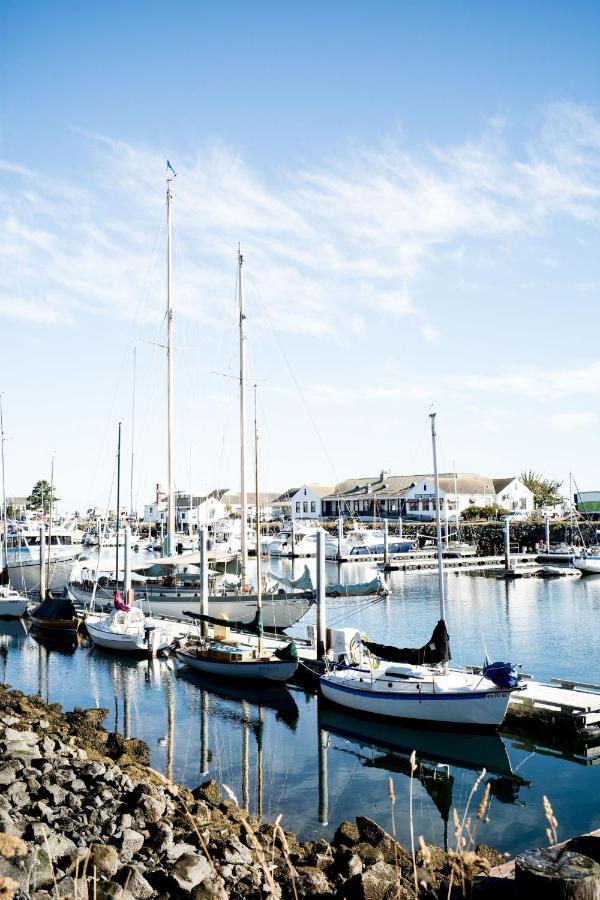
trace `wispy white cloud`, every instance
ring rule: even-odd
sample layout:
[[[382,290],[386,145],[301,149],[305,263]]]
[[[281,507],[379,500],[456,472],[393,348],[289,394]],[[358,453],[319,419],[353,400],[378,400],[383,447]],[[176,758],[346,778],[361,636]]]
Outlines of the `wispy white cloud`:
[[[598,415],[590,412],[565,412],[561,413],[556,413],[545,417],[545,421],[550,425],[555,428],[563,430],[569,430],[574,428],[578,428],[594,424],[598,422]]]
[[[276,180],[251,168],[236,150],[213,140],[194,157],[177,159],[180,174],[174,185],[177,236],[177,304],[183,315],[201,320],[208,328],[220,326],[224,310],[230,314],[236,241],[241,238],[255,285],[276,329],[339,340],[361,334],[371,316],[403,316],[426,341],[437,340],[437,327],[426,304],[414,302],[415,285],[436,266],[459,260],[464,270],[477,251],[492,254],[498,240],[537,233],[551,217],[560,216],[596,227],[600,210],[600,122],[588,111],[569,103],[548,107],[529,146],[515,154],[503,139],[504,121],[492,118],[479,138],[456,146],[409,150],[402,136],[373,147],[357,147],[320,166],[279,173]],[[0,160],[0,262],[4,274],[0,285],[0,314],[47,322],[88,314],[130,319],[137,315],[160,321],[164,279],[162,244],[155,245],[163,204],[160,182],[165,160],[159,151],[84,132],[80,134],[93,156],[85,186],[25,168],[17,162]],[[515,389],[529,394],[561,388],[553,377],[524,371],[483,379],[487,390]],[[462,380],[463,386],[481,390],[482,380]]]

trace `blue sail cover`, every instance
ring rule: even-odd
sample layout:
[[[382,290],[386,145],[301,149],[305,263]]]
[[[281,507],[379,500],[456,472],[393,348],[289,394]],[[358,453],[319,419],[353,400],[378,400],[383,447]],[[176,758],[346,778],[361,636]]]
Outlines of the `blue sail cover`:
[[[497,686],[501,688],[510,689],[515,689],[518,685],[518,679],[516,671],[512,664],[508,662],[490,662],[487,658],[483,668],[483,675]]]

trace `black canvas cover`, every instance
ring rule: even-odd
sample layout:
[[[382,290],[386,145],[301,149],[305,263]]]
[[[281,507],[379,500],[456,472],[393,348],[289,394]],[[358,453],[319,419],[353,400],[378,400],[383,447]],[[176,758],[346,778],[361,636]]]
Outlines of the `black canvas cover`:
[[[76,618],[76,610],[70,597],[60,596],[54,596],[49,593],[42,603],[39,604],[31,613],[32,618],[42,619],[50,621],[68,620],[72,620]]]
[[[363,640],[363,645],[374,655],[391,663],[404,663],[416,665],[431,664],[437,664],[451,660],[449,637],[444,620],[440,620],[435,627],[430,640],[423,646],[419,648],[400,648],[390,645],[385,645]]]
[[[205,615],[190,611],[184,611],[184,615],[197,621],[206,622],[214,626],[220,626],[227,627],[238,632],[251,634],[259,636],[263,633],[262,611],[258,608],[254,619],[250,622],[244,622],[236,621]]]
[[[6,566],[0,570],[0,586],[8,586],[10,583],[8,568]]]

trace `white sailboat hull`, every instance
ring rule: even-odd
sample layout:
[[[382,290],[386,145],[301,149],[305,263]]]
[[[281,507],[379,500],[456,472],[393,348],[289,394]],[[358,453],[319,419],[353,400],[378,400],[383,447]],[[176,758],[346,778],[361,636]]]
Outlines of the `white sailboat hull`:
[[[0,618],[19,618],[27,611],[27,599],[18,596],[5,598],[0,593]]]
[[[586,574],[600,574],[600,557],[577,557],[573,559],[573,565],[583,573]]]
[[[135,591],[136,603],[146,609],[148,604],[154,615],[184,618],[185,610],[200,611],[200,599],[198,590],[171,589],[147,585],[142,589]],[[286,597],[279,594],[262,594],[263,625],[266,630],[280,630],[290,627],[300,620],[313,604],[312,596]],[[232,621],[251,622],[255,617],[257,606],[256,594],[221,596],[213,595],[209,597],[209,615],[216,617],[222,615]],[[90,603],[91,591],[74,582],[69,582],[69,590],[77,603],[84,606]],[[96,593],[96,602],[103,605],[113,602],[113,590],[99,587]]]
[[[177,650],[176,655],[179,660],[185,663],[192,669],[214,676],[232,678],[251,681],[264,680],[274,682],[285,682],[293,676],[297,668],[297,661],[261,660],[238,662],[223,661],[198,657],[183,650]]]
[[[332,703],[367,714],[399,719],[410,720],[453,726],[488,728],[498,727],[504,719],[510,698],[510,691],[501,691],[479,677],[479,681],[490,685],[490,690],[450,689],[446,691],[420,690],[415,682],[407,682],[404,688],[391,689],[383,686],[394,682],[381,682],[379,678],[372,680],[369,673],[365,671],[362,683],[358,678],[348,678],[334,673],[320,677],[320,684],[323,696]]]

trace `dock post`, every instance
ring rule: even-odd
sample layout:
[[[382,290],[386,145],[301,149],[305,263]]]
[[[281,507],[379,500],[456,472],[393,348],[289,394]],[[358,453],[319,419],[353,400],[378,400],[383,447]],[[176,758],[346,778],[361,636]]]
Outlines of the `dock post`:
[[[124,531],[124,581],[123,586],[124,596],[124,600],[127,605],[131,605],[131,575],[131,528],[129,524],[126,524]],[[117,534],[117,542],[118,540],[118,532]]]
[[[339,562],[342,557],[342,544],[344,532],[343,517],[340,515],[338,518],[338,529],[337,536],[338,540],[337,549],[337,556]]]
[[[398,533],[399,539],[401,542],[403,535],[403,523],[402,518],[403,517],[399,516]]]
[[[199,538],[199,547],[201,583],[200,588],[200,611],[202,615],[208,615],[208,564],[207,541],[206,528],[200,527],[198,532]],[[201,633],[204,637],[208,636],[208,623],[204,621],[201,624]]]
[[[40,567],[39,576],[40,576],[39,591],[40,600],[43,602],[46,596],[47,587],[46,582],[46,568],[45,564],[46,560],[45,528],[42,523],[40,526],[40,558],[39,563]]]
[[[325,583],[325,534],[322,530],[317,533],[317,546],[316,550],[317,556],[316,562],[317,592],[317,660],[321,659],[326,654],[326,615],[325,602],[326,598]]]
[[[321,825],[328,825],[328,763],[327,754],[328,734],[324,729],[318,728],[318,781],[319,799],[318,818]]]
[[[504,522],[504,543],[505,565],[505,571],[510,573],[511,569],[510,546],[510,522],[508,517],[505,517]]]
[[[296,555],[295,548],[295,519],[292,513],[291,526],[291,556],[293,559]]]
[[[209,749],[208,744],[209,738],[208,727],[209,703],[208,692],[203,690],[201,693],[200,718],[200,776],[206,776],[209,772]]]
[[[546,514],[545,519],[545,535],[546,553],[550,552],[550,527],[549,518]]]
[[[384,521],[384,565],[387,565],[389,561],[389,523],[387,517]]]
[[[444,523],[445,529],[444,540],[446,548],[448,548],[449,542],[449,530],[448,509],[446,504],[445,509],[445,516]]]

